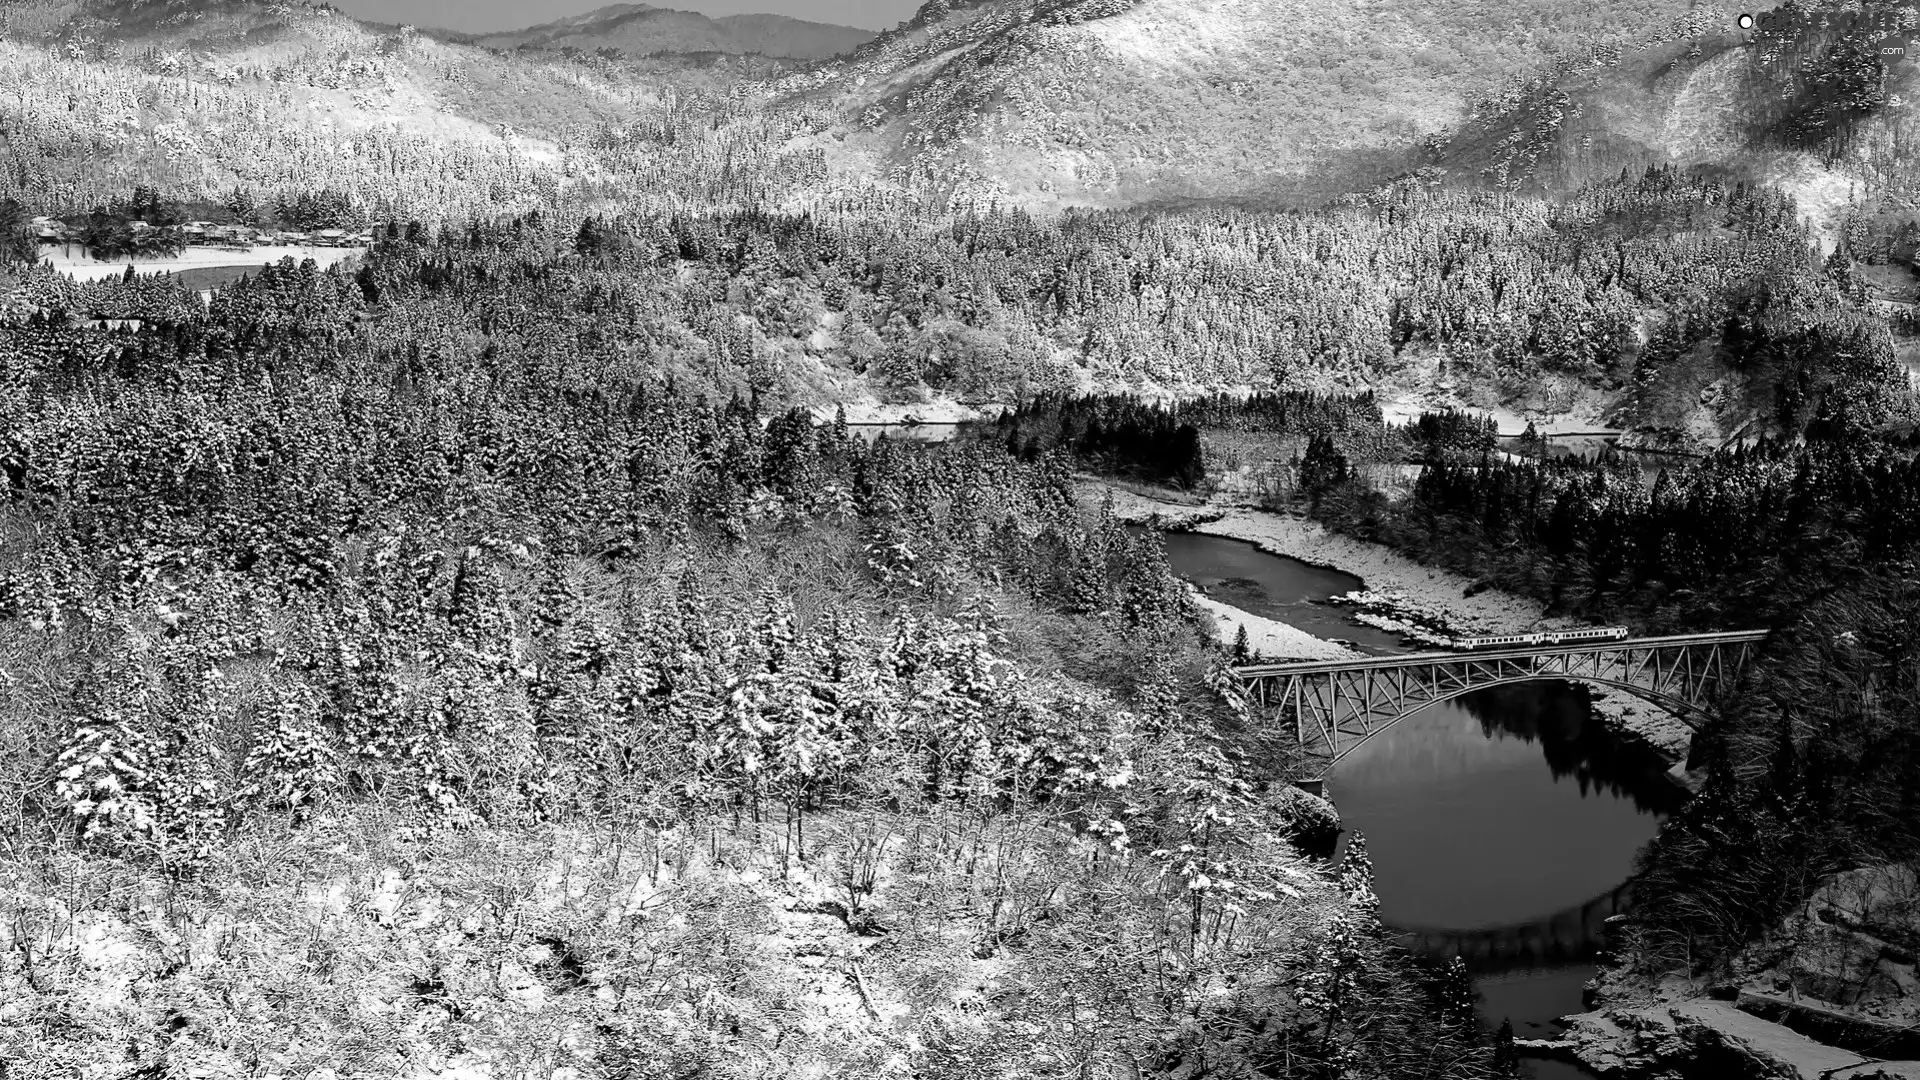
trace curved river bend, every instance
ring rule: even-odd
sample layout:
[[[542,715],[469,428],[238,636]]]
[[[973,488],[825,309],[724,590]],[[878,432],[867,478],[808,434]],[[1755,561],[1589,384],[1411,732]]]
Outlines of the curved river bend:
[[[1592,714],[1584,688],[1564,682],[1543,682],[1496,688],[1428,707],[1358,747],[1336,767],[1327,786],[1346,826],[1367,836],[1384,923],[1402,932],[1407,947],[1434,957],[1463,956],[1475,974],[1483,1018],[1490,1028],[1509,1018],[1519,1038],[1552,1037],[1555,1017],[1582,1010],[1582,986],[1594,973],[1601,921],[1617,909],[1636,854],[1684,797],[1657,756],[1616,746]],[[1342,609],[1314,602],[1362,586],[1359,578],[1263,552],[1244,541],[1187,533],[1166,533],[1165,540],[1173,569],[1221,602],[1298,626],[1317,636],[1344,639],[1371,653],[1407,652],[1395,635],[1350,622]],[[1591,1075],[1569,1063],[1533,1059],[1526,1064],[1540,1080]]]

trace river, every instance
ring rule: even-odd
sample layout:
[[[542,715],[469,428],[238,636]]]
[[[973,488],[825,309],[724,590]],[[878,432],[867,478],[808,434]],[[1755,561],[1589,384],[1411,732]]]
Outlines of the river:
[[[1362,588],[1362,580],[1350,574],[1273,556],[1246,542],[1196,533],[1169,532],[1162,534],[1169,558],[1175,570],[1214,600],[1266,618],[1283,621],[1322,639],[1341,640],[1373,655],[1401,651],[1399,635],[1352,621],[1343,609],[1313,602]]]
[[[1615,893],[1630,875],[1634,857],[1683,798],[1656,756],[1620,747],[1597,723],[1583,688],[1563,681],[1500,687],[1428,707],[1356,748],[1333,772],[1327,788],[1347,827],[1365,833],[1374,867],[1383,923],[1401,932],[1408,947],[1438,958],[1458,953],[1469,960],[1489,1029],[1509,1018],[1519,1038],[1551,1038],[1556,1017],[1583,1010],[1582,987],[1594,974],[1599,920],[1617,909]],[[1167,533],[1167,550],[1174,569],[1223,603],[1298,626],[1318,636],[1348,640],[1371,654],[1412,651],[1391,634],[1347,620],[1344,609],[1313,602],[1361,586],[1358,578],[1263,552],[1244,541],[1187,533]],[[1526,1065],[1539,1080],[1592,1076],[1571,1063],[1533,1058]]]

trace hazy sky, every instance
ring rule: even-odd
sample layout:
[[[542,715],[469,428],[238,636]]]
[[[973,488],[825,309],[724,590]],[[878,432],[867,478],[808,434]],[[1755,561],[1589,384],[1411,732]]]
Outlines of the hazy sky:
[[[380,22],[442,27],[464,31],[489,31],[517,29],[608,6],[612,0],[361,0],[329,0],[337,8],[355,17]],[[879,30],[890,28],[912,16],[921,0],[638,0],[656,7],[695,11],[711,16],[747,13],[772,13],[807,20]]]

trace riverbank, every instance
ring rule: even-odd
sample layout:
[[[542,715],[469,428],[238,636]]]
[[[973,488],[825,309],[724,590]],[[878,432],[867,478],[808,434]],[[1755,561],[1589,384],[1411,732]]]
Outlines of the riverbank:
[[[1266,618],[1214,600],[1189,584],[1188,589],[1194,604],[1213,618],[1215,636],[1224,643],[1232,643],[1242,628],[1246,629],[1248,644],[1257,662],[1280,662],[1314,660],[1336,660],[1360,658],[1366,654],[1336,642],[1320,638],[1286,623]]]
[[[1569,618],[1546,615],[1538,601],[1495,589],[1475,588],[1475,581],[1454,572],[1421,564],[1388,548],[1334,533],[1317,522],[1262,510],[1219,497],[1197,506],[1168,502],[1091,477],[1080,478],[1082,496],[1096,503],[1110,494],[1118,519],[1248,541],[1264,551],[1361,577],[1367,590],[1409,622],[1431,625],[1438,621],[1457,633],[1486,634],[1575,628],[1583,624]],[[1675,780],[1687,782],[1683,771],[1693,732],[1683,722],[1625,693],[1591,686],[1594,712],[1615,736],[1652,748],[1674,766]],[[1312,637],[1290,626],[1294,634]]]

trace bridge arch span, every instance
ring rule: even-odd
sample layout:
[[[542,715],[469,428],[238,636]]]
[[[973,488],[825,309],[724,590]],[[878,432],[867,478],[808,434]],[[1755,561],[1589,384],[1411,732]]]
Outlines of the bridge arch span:
[[[1562,680],[1620,689],[1672,713],[1696,729],[1714,712],[1722,692],[1743,675],[1766,631],[1744,631],[1472,652],[1433,653],[1241,667],[1234,672],[1253,705],[1280,719],[1292,719],[1302,746],[1323,742],[1334,763],[1366,740],[1423,707],[1482,689],[1524,682]]]
[[[1327,763],[1329,769],[1371,739],[1430,706],[1448,702],[1478,691],[1495,687],[1545,681],[1570,682],[1607,687],[1623,691],[1664,709],[1695,731],[1699,731],[1711,712],[1677,697],[1619,680],[1577,677],[1557,674],[1540,674],[1513,677],[1482,683],[1431,698],[1375,726],[1359,738],[1341,746],[1334,757]]]

